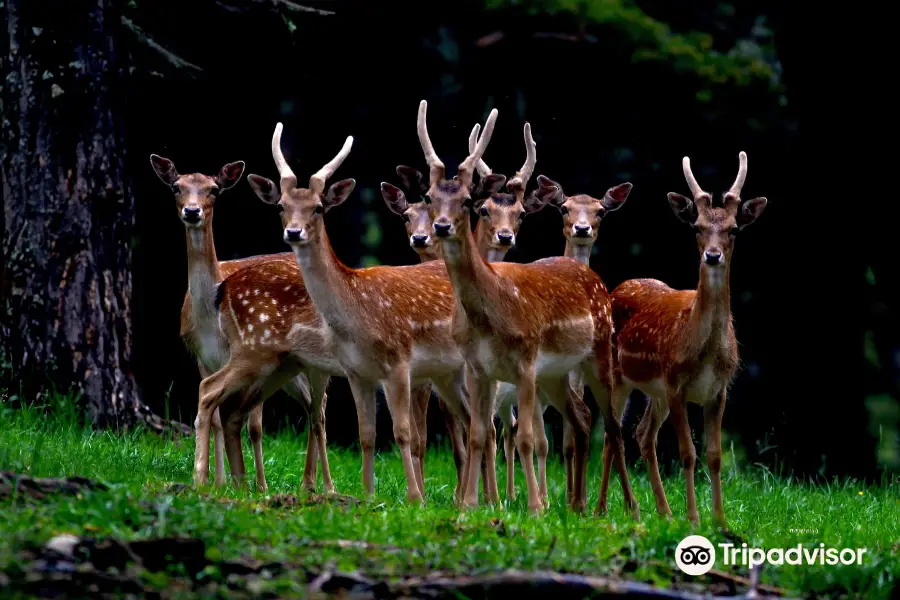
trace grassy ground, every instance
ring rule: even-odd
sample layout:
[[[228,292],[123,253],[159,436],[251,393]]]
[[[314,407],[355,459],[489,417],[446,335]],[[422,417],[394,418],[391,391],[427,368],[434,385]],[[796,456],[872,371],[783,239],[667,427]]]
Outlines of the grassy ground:
[[[402,467],[396,453],[381,454],[376,461],[376,496],[372,501],[350,506],[332,502],[288,508],[270,506],[255,492],[199,490],[165,491],[171,482],[191,482],[193,441],[172,442],[144,433],[118,435],[86,429],[75,411],[58,407],[54,418],[36,409],[16,411],[0,406],[0,469],[39,477],[84,476],[109,484],[109,491],[85,493],[80,497],[55,497],[36,502],[15,496],[0,499],[0,540],[0,569],[14,568],[20,550],[42,544],[58,533],[132,540],[181,535],[204,539],[209,558],[234,557],[360,572],[379,579],[438,570],[469,573],[511,568],[540,569],[616,577],[668,586],[676,580],[693,580],[675,571],[673,559],[676,544],[692,531],[685,521],[683,479],[667,478],[665,487],[676,518],[672,523],[657,517],[649,485],[641,467],[631,469],[643,519],[635,524],[624,514],[617,478],[612,481],[609,517],[576,516],[563,509],[564,482],[562,466],[552,463],[548,476],[553,507],[537,519],[527,514],[521,468],[517,465],[518,499],[510,506],[460,514],[451,504],[455,472],[449,450],[434,449],[426,461],[426,507],[407,507]],[[767,566],[762,581],[796,594],[808,592],[856,597],[887,597],[900,576],[900,484],[865,487],[849,481],[814,487],[778,478],[758,468],[736,468],[728,455],[724,472],[724,491],[731,538],[755,547],[827,546],[869,549],[861,566]],[[305,437],[288,432],[263,440],[270,494],[297,493],[303,466]],[[361,491],[360,456],[356,451],[330,450],[329,458],[338,492],[359,497]],[[716,544],[727,539],[710,524],[710,493],[704,468],[697,477],[702,524],[697,532]],[[287,573],[264,584],[281,594],[301,593],[302,580]],[[589,469],[590,506],[595,504],[600,467],[596,450]],[[719,561],[715,569],[747,577],[747,568],[726,566]],[[334,540],[366,541],[366,547],[335,546]],[[149,583],[165,590],[167,577],[156,575]],[[505,470],[500,457],[500,491],[505,490]]]

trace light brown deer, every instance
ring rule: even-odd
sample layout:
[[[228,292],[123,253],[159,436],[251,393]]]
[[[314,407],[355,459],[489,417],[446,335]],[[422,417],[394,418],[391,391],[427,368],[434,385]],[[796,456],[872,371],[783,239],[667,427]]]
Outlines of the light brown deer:
[[[197,173],[182,175],[178,173],[172,160],[151,153],[151,165],[160,180],[168,186],[175,195],[177,213],[186,230],[188,286],[181,312],[181,337],[188,349],[196,358],[201,377],[205,378],[222,367],[229,358],[229,346],[219,327],[214,302],[214,288],[223,278],[242,268],[273,260],[294,261],[291,252],[218,262],[216,254],[212,228],[214,206],[219,194],[235,185],[241,178],[245,165],[240,161],[226,164],[215,177]],[[265,491],[267,487],[264,471],[262,448],[262,405],[250,413],[248,427],[254,455],[258,489]],[[225,485],[224,461],[225,445],[219,411],[214,411],[211,421],[215,443],[214,481],[216,485]],[[288,382],[284,390],[308,407],[308,387],[304,379]],[[315,454],[309,462],[309,454],[303,481],[315,480]],[[310,450],[315,448],[314,440],[310,439]],[[205,468],[208,474],[208,461]]]
[[[529,194],[529,200],[542,206],[549,203],[557,207],[562,216],[564,236],[566,240],[564,256],[573,258],[588,266],[592,249],[597,237],[600,224],[607,215],[623,206],[633,186],[628,182],[613,186],[599,199],[586,194],[567,196],[560,184],[540,174],[537,178],[538,188]],[[511,404],[515,402],[515,386],[502,382],[498,387],[498,410],[504,423],[504,448],[507,459],[507,495],[515,499],[515,490],[510,484],[513,474],[513,468],[515,419],[512,415]],[[535,449],[538,460],[539,491],[547,506],[546,462],[549,446],[544,427],[543,412],[548,404],[547,398],[539,393],[541,404],[534,417]],[[574,464],[575,444],[570,427],[564,420],[563,429],[563,451],[565,462],[567,503],[571,503],[574,481]],[[573,393],[583,396],[584,380],[579,371],[572,371],[569,377]],[[604,449],[604,456],[611,449],[607,440]],[[526,135],[526,144],[530,134],[530,130]],[[586,488],[581,493],[586,496]]]
[[[348,379],[356,404],[363,458],[363,487],[369,495],[374,491],[375,389],[382,381],[393,421],[394,436],[400,449],[407,481],[409,502],[417,503],[423,499],[411,450],[416,429],[410,423],[410,387],[431,381],[438,394],[456,414],[463,415],[468,402],[463,357],[453,342],[449,325],[453,296],[444,265],[437,261],[408,266],[352,269],[341,263],[332,251],[322,216],[346,200],[355,185],[352,179],[340,181],[325,189],[325,182],[349,154],[353,139],[348,137],[342,150],[331,162],[310,178],[309,188],[301,188],[283,156],[280,143],[282,128],[280,122],[276,127],[272,143],[273,156],[281,178],[280,192],[273,182],[257,176],[249,176],[251,183],[262,200],[282,207],[283,238],[293,248],[309,294],[322,321],[327,349],[337,360]]]
[[[491,178],[492,172],[483,161],[478,161],[481,178],[473,192],[479,216],[474,233],[480,256],[490,261],[502,261],[507,252],[514,247],[518,231],[526,215],[541,209],[545,203],[533,196],[524,203],[514,195],[498,193],[496,187],[502,186],[505,178]],[[440,245],[431,234],[433,230],[431,214],[424,199],[410,203],[403,191],[384,181],[381,185],[382,195],[389,208],[403,218],[411,246],[419,255],[421,262],[443,259]],[[461,484],[466,455],[465,438],[469,421],[456,418],[443,401],[439,399],[439,406],[449,431]],[[424,469],[424,455],[427,436],[427,411],[430,394],[430,384],[412,391],[412,409],[420,440],[419,458],[420,468]],[[422,172],[401,164],[396,170],[410,193],[419,196],[429,191]],[[488,503],[500,501],[496,489],[491,489],[492,481],[488,474],[487,457],[482,462],[482,478],[485,488],[485,498]],[[469,152],[475,152],[480,125],[475,125],[469,140]],[[528,156],[533,168],[534,145],[529,126],[526,135],[531,141]],[[495,431],[491,423],[489,448],[495,444]]]
[[[724,526],[725,518],[720,476],[721,462],[721,425],[727,392],[737,368],[739,357],[730,308],[729,275],[735,236],[757,220],[768,202],[764,196],[743,201],[741,195],[747,172],[747,155],[740,152],[738,175],[719,206],[713,204],[711,195],[700,187],[692,173],[688,156],[683,159],[683,172],[692,194],[693,200],[674,192],[668,194],[668,200],[677,217],[694,229],[701,260],[697,290],[674,290],[659,280],[647,279],[629,280],[618,286],[612,294],[617,353],[616,375],[618,382],[615,403],[620,412],[631,389],[637,388],[651,398],[637,432],[642,454],[648,464],[650,480],[659,514],[672,515],[660,478],[656,454],[656,438],[662,422],[671,414],[678,439],[686,483],[687,517],[694,523],[699,522],[694,485],[695,451],[687,418],[686,403],[695,403],[703,406],[707,447],[706,454],[712,483],[713,515]]]
[[[443,244],[444,259],[456,299],[452,315],[453,337],[466,356],[473,391],[465,506],[477,506],[478,468],[487,439],[487,427],[491,420],[497,380],[516,384],[518,391],[518,408],[521,415],[534,415],[537,383],[571,424],[576,444],[573,509],[583,512],[586,500],[582,495],[588,451],[588,424],[583,419],[584,410],[575,407],[582,399],[569,390],[568,373],[576,368],[582,371],[601,407],[607,432],[613,441],[625,499],[635,518],[640,514],[625,471],[624,450],[617,420],[612,416],[611,399],[613,386],[611,345],[612,319],[610,299],[602,280],[585,265],[566,257],[545,259],[528,264],[488,263],[477,254],[475,241],[469,226],[472,181],[477,161],[482,157],[493,131],[497,110],[492,110],[475,151],[459,165],[457,175],[449,181],[428,135],[426,123],[427,101],[420,102],[417,124],[418,137],[430,169],[429,199],[434,217],[433,231]],[[545,508],[538,492],[533,463],[533,419],[520,418],[515,439],[526,478],[529,510],[539,512]],[[527,183],[518,173],[509,187],[513,190]]]

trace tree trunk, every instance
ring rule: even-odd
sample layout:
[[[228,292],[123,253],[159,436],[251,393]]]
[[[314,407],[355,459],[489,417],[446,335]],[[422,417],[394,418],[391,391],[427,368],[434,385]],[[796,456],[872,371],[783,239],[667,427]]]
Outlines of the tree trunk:
[[[124,80],[130,74],[118,51],[119,16],[111,9],[116,0],[69,0],[60,3],[43,0],[6,0],[8,54],[2,59],[2,149],[3,208],[0,286],[0,348],[27,398],[43,392],[52,381],[55,389],[79,391],[95,425],[125,427],[141,422],[163,430],[167,425],[141,402],[131,370],[131,250],[134,220],[134,200],[125,166],[125,145],[123,141]]]

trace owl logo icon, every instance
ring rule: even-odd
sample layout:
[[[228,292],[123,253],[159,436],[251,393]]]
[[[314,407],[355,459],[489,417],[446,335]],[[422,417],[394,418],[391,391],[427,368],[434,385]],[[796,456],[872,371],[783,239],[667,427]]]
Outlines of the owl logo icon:
[[[706,573],[714,566],[715,560],[715,551],[713,545],[707,538],[697,535],[691,535],[683,539],[677,546],[675,552],[675,558],[676,566],[683,572],[689,575],[698,576]]]

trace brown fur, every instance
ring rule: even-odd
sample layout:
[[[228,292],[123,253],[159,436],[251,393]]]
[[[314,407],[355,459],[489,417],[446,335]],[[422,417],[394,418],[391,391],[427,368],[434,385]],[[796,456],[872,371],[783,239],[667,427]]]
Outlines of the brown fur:
[[[693,402],[703,406],[707,441],[707,458],[712,484],[714,518],[724,526],[725,517],[720,478],[721,458],[721,421],[728,389],[738,366],[739,356],[730,310],[729,275],[735,234],[756,220],[766,205],[765,197],[741,202],[740,195],[746,173],[746,155],[741,153],[738,178],[723,198],[723,206],[712,206],[712,197],[698,186],[691,172],[688,158],[684,160],[685,177],[693,193],[693,201],[677,193],[669,193],[669,201],[678,218],[694,228],[701,257],[699,285],[696,290],[674,290],[658,280],[640,279],[623,282],[612,294],[617,350],[616,375],[618,382],[616,404],[620,410],[632,388],[637,387],[651,398],[638,430],[642,454],[647,461],[658,512],[671,515],[662,485],[656,458],[656,436],[663,421],[671,413],[678,438],[686,481],[688,518],[695,523],[699,520],[694,489],[695,452],[687,419],[686,402]]]
[[[435,233],[444,243],[444,258],[456,298],[452,319],[454,340],[462,348],[472,376],[473,406],[469,437],[469,462],[465,501],[467,506],[477,506],[478,470],[492,413],[497,380],[513,383],[518,387],[520,415],[533,415],[538,381],[572,426],[576,441],[574,510],[583,510],[586,502],[581,493],[588,449],[588,424],[580,420],[575,405],[584,401],[569,388],[568,372],[580,367],[604,410],[604,417],[611,417],[612,366],[611,347],[612,320],[610,299],[601,279],[586,266],[570,258],[550,258],[526,265],[511,263],[488,263],[477,255],[475,241],[468,226],[470,195],[473,173],[491,138],[497,109],[491,112],[476,148],[460,166],[454,181],[460,186],[453,194],[447,193],[444,165],[437,157],[427,133],[426,120],[427,102],[421,101],[417,127],[420,141],[430,168],[430,195]],[[526,476],[529,509],[536,512],[544,508],[533,469],[533,419],[519,419],[516,443]],[[637,508],[624,467],[624,456],[617,420],[604,418],[610,437],[618,442],[618,462],[625,496],[637,515]]]

